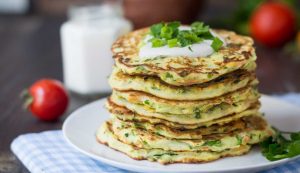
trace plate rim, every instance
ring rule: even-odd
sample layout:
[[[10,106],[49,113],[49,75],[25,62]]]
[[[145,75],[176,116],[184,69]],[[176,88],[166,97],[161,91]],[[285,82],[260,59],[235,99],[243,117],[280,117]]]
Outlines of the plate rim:
[[[107,158],[103,157],[104,156],[94,154],[83,149],[78,146],[72,142],[72,141],[68,136],[66,129],[68,125],[73,119],[73,118],[78,116],[78,112],[79,112],[95,104],[99,104],[107,99],[107,97],[105,97],[100,99],[93,101],[78,108],[71,113],[69,115],[65,120],[63,123],[62,128],[63,136],[66,141],[70,145],[75,149],[81,153],[96,160],[100,161],[111,166],[121,169],[133,171],[141,170],[141,169],[145,171],[146,172],[151,171],[168,172],[181,173],[186,172],[195,173],[201,171],[201,170],[187,170],[183,171],[176,169],[171,169],[163,170],[160,168],[143,166],[139,165],[135,165],[121,162]],[[265,163],[253,165],[245,167],[240,166],[233,168],[211,170],[207,173],[213,173],[222,171],[225,172],[236,171],[249,170],[253,170],[259,168],[264,168],[268,169],[273,168],[277,166],[297,159],[300,158],[300,155],[298,156],[275,161],[269,161],[269,163]],[[292,106],[299,110],[300,113],[300,108],[296,107],[295,105],[275,97],[263,94],[262,93],[261,98],[272,99],[287,105]],[[189,165],[188,164],[180,163],[175,163],[177,164],[181,164],[185,166]],[[113,149],[114,152],[119,152],[117,151]],[[132,159],[137,162],[140,160],[136,160]],[[206,171],[208,170],[203,170],[204,171],[208,172]],[[200,164],[204,164],[206,163],[202,163]],[[211,163],[213,162],[208,162]]]

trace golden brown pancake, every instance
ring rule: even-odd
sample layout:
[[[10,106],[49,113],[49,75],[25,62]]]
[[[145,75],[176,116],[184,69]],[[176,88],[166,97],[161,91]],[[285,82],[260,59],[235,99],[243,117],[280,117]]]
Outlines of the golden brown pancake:
[[[194,152],[185,152],[167,151],[159,149],[145,149],[141,148],[121,142],[113,133],[111,129],[111,125],[107,122],[106,122],[97,130],[96,137],[99,142],[107,145],[112,148],[121,152],[136,160],[143,160],[156,161],[162,164],[179,163],[199,163],[212,161],[223,157],[236,156],[241,155],[246,153],[250,150],[250,146],[246,145],[242,145],[239,147],[227,150],[220,152],[214,152],[208,151],[198,152],[192,151]]]
[[[154,134],[155,134],[171,139],[202,139],[203,136],[212,135],[222,134],[226,134],[231,133],[235,131],[248,130],[252,128],[257,129],[262,129],[266,126],[267,126],[266,122],[258,115],[252,115],[254,116],[249,116],[243,117],[237,120],[232,121],[223,125],[215,124],[208,127],[202,127],[195,129],[175,129],[170,127],[163,124],[152,124],[148,122],[127,121],[123,121],[116,118],[112,119],[112,123],[116,126],[127,127],[133,127],[148,131]]]
[[[140,148],[151,149],[161,149],[169,151],[218,151],[218,152],[238,147],[241,145],[246,145],[259,143],[274,134],[273,130],[267,125],[262,117],[258,117],[258,121],[251,121],[254,123],[260,123],[260,128],[254,128],[258,126],[250,123],[250,122],[246,122],[249,127],[244,129],[235,131],[228,133],[211,134],[202,136],[202,139],[182,139],[168,138],[164,136],[159,135],[151,131],[142,129],[128,123],[127,125],[124,124],[117,121],[111,121],[113,134],[114,133],[121,142],[136,146]]]
[[[121,69],[124,73],[129,74],[136,75],[136,74],[157,76],[162,80],[167,83],[178,86],[197,84],[207,82],[228,73],[234,72],[239,69],[243,69],[249,71],[253,71],[256,67],[255,63],[256,57],[255,51],[253,47],[253,40],[249,37],[238,35],[233,32],[222,30],[213,30],[219,35],[225,39],[227,46],[223,47],[218,51],[206,57],[191,58],[182,56],[175,57],[165,56],[159,56],[155,58],[149,58],[139,57],[139,50],[145,36],[149,31],[148,27],[127,34],[117,40],[112,47],[112,51],[117,67]]]
[[[254,73],[250,73],[245,71],[237,71],[221,77],[215,80],[209,82],[196,85],[177,87],[179,86],[172,86],[163,82],[159,79],[155,77],[134,75],[135,76],[125,74],[115,67],[109,79],[109,83],[113,89],[123,91],[132,90],[145,92],[158,97],[171,100],[201,100],[213,98],[218,97],[223,95],[243,88],[249,86],[254,86],[258,84],[257,80]]]
[[[259,104],[252,107],[240,113],[230,115],[211,121],[201,123],[189,124],[185,124],[173,122],[158,118],[147,116],[141,115],[133,112],[124,107],[120,106],[119,106],[108,100],[106,104],[107,109],[108,109],[111,114],[112,117],[117,118],[123,121],[147,122],[153,124],[163,124],[170,127],[170,128],[179,129],[195,129],[201,127],[208,127],[212,125],[217,124],[222,125],[241,118],[242,117],[244,117],[254,115],[259,115],[258,109],[261,108]]]
[[[198,100],[192,101],[180,100],[182,101],[163,99],[147,93],[133,90],[129,91],[123,91],[113,90],[111,97],[112,101],[118,103],[125,102],[131,105],[135,105],[142,106],[146,110],[150,112],[162,113],[173,114],[182,114],[186,115],[189,114],[193,114],[196,116],[201,116],[202,113],[208,113],[213,114],[218,108],[222,108],[222,112],[225,109],[234,109],[247,101],[256,100],[260,97],[260,95],[255,87],[246,87],[241,89],[227,94],[222,96],[210,99],[204,100]]]

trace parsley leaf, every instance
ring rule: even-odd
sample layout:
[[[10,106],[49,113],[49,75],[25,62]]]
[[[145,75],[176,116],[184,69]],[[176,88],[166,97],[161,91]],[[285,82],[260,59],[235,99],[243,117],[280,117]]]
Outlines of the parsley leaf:
[[[300,155],[300,132],[290,134],[290,139],[286,139],[278,130],[276,136],[267,138],[267,139],[260,143],[260,146],[262,150],[262,154],[269,160],[272,161],[293,157],[299,155]]]
[[[300,154],[300,140],[295,140],[297,141],[292,141],[287,147],[288,156],[291,157],[292,157],[296,156]]]
[[[150,27],[151,34],[155,37],[154,38],[160,37],[160,33],[163,26],[163,23],[157,23],[159,24],[155,24]]]
[[[177,28],[180,26],[180,22],[176,21],[172,22],[171,22],[167,24],[169,27],[173,28],[173,30],[179,29]]]
[[[290,136],[292,140],[300,140],[300,132],[296,133],[291,133],[291,134]]]

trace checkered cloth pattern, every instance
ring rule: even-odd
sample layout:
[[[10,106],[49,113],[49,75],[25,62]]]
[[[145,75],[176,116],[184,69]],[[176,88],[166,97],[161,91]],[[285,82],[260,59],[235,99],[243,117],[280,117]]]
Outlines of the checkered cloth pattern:
[[[64,140],[63,136],[62,131],[58,130],[56,131],[49,131],[38,133],[33,133],[29,134],[21,135],[14,140],[11,145],[11,148],[13,152],[21,161],[28,169],[31,173],[131,173],[125,170],[119,169],[95,160],[89,157],[84,155],[73,148]],[[262,173],[300,173],[300,159],[295,160],[297,161],[293,161],[272,169],[261,172]],[[295,104],[296,103],[300,106],[300,94],[288,94],[290,95],[279,96],[282,98]]]

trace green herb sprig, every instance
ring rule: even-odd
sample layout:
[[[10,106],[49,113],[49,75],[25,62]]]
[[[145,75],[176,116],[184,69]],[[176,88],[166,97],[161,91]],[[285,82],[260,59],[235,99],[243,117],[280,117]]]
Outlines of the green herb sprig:
[[[262,150],[262,154],[269,160],[272,161],[279,160],[287,158],[290,158],[295,156],[300,155],[300,132],[296,132],[292,133],[286,132],[279,132],[278,129],[275,136],[267,138],[266,140],[260,143],[260,146]],[[290,133],[290,138],[285,138],[282,134],[284,133]]]
[[[222,47],[223,43],[218,37],[214,37],[210,32],[209,30],[209,26],[204,24],[203,22],[195,22],[191,24],[191,29],[189,30],[179,30],[180,24],[181,26],[180,22],[174,21],[176,22],[165,23],[161,23],[155,24],[150,27],[150,34],[151,34],[153,38],[148,41],[152,43],[152,47],[161,47],[167,45],[171,48],[174,47],[184,47],[189,46],[196,43],[199,43],[206,39],[208,40],[212,40],[212,42],[211,47],[215,50],[213,51],[217,51]]]

